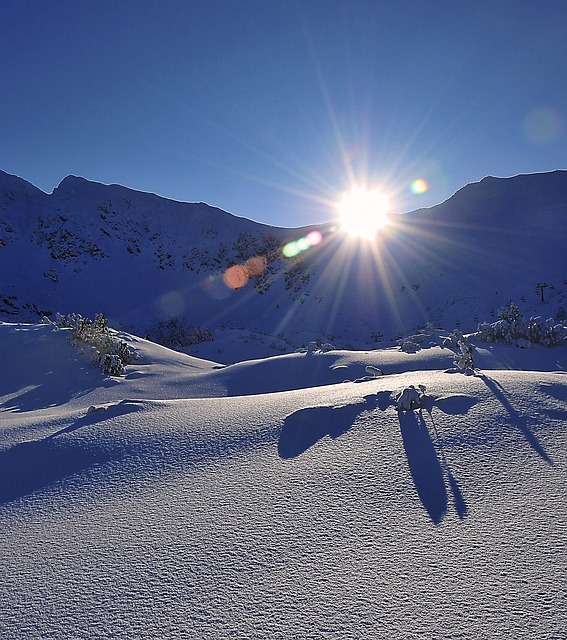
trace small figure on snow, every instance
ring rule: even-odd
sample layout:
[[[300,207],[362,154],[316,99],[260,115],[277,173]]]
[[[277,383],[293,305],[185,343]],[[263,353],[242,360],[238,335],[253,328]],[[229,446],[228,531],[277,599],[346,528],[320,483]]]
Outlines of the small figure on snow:
[[[473,349],[466,339],[462,339],[457,342],[457,345],[460,351],[460,354],[456,354],[454,361],[455,366],[461,371],[468,373],[470,372],[474,373],[475,366],[474,365],[474,354]]]
[[[404,389],[396,398],[396,409],[399,411],[410,411],[417,410],[422,408],[422,401],[425,395],[426,385],[419,385],[417,390],[413,385],[411,385]]]

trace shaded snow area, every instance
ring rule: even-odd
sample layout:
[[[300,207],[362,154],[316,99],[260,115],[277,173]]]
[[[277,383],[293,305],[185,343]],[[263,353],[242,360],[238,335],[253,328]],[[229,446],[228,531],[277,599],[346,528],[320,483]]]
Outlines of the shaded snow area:
[[[451,353],[436,346],[411,355],[394,350],[294,354],[224,366],[190,357],[124,334],[139,357],[122,378],[107,378],[90,365],[89,354],[71,346],[67,332],[43,325],[0,324],[0,512],[1,566],[0,637],[22,639],[162,638],[181,639],[304,639],[425,638],[560,640],[567,638],[567,466],[567,381],[564,348],[521,350],[514,347],[475,345],[476,374],[451,373]],[[421,410],[397,412],[395,397],[411,385],[426,387]]]

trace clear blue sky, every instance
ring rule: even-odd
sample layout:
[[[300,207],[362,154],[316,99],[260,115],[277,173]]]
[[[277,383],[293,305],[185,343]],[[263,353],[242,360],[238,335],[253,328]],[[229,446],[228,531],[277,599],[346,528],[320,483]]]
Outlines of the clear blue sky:
[[[332,219],[333,204],[353,180],[391,192],[393,209],[407,211],[441,202],[463,185],[489,175],[505,176],[567,168],[567,3],[563,0],[483,0],[476,2],[430,0],[0,0],[0,169],[19,175],[49,193],[69,173],[105,183],[115,183],[185,201],[205,201],[242,216],[275,225],[296,226]],[[412,194],[409,184],[420,177],[430,184],[426,193]]]

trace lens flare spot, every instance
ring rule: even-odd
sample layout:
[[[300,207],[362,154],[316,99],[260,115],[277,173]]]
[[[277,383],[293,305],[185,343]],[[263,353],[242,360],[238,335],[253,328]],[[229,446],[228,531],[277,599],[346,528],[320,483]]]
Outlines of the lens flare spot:
[[[282,252],[285,257],[290,258],[296,256],[300,251],[297,245],[297,242],[293,241],[288,243],[283,247],[283,248]]]
[[[533,144],[541,146],[552,143],[559,139],[563,133],[564,125],[562,116],[556,109],[549,107],[542,107],[533,110],[526,115],[523,123],[524,133],[527,140]]]
[[[321,243],[323,238],[322,234],[318,231],[313,231],[308,234],[307,234],[306,238],[310,246],[315,246]]]
[[[267,259],[263,256],[255,256],[250,258],[246,261],[244,266],[250,276],[258,276],[262,274],[266,269],[267,265]]]
[[[231,289],[239,289],[245,286],[248,280],[249,276],[247,269],[242,265],[238,264],[230,267],[224,272],[223,279],[226,286]]]
[[[159,300],[159,304],[163,312],[168,316],[174,317],[182,314],[185,308],[185,302],[183,296],[179,293],[175,291],[169,291],[161,296]]]
[[[224,281],[224,274],[212,274],[201,280],[200,285],[203,291],[210,297],[215,300],[223,300],[229,297],[232,291],[226,285]]]
[[[306,236],[290,242],[285,245],[282,250],[283,255],[288,258],[292,258],[316,245],[320,244],[324,240],[322,235],[319,231],[315,230],[306,235]]]
[[[420,178],[415,180],[411,183],[410,188],[411,192],[416,195],[425,193],[429,188],[428,182],[424,179]]]

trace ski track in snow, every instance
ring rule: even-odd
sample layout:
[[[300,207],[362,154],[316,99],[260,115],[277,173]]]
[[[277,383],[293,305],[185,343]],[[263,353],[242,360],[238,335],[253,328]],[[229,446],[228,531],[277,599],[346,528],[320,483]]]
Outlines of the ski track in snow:
[[[417,353],[420,369],[406,370],[407,354],[372,352],[288,356],[222,368],[140,341],[143,358],[121,380],[106,379],[78,358],[61,333],[21,325],[20,335],[0,323],[2,353],[11,375],[0,380],[0,533],[4,550],[0,564],[0,638],[115,638],[261,638],[294,639],[425,638],[561,640],[567,637],[566,465],[567,377],[557,372],[486,369],[473,376],[443,373],[446,363],[435,350]],[[421,412],[397,413],[392,395],[411,385],[426,384],[427,399]],[[383,368],[387,359],[392,373],[361,382],[365,364]]]

